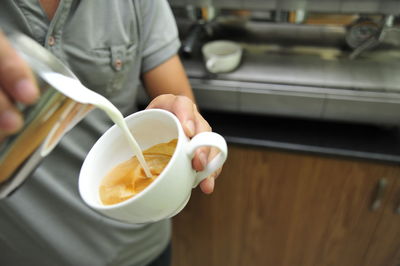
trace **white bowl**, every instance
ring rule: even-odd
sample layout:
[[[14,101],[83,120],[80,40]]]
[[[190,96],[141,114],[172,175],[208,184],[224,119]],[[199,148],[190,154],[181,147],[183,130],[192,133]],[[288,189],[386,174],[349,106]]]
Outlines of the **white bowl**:
[[[202,48],[202,52],[207,70],[212,73],[223,73],[230,72],[236,69],[241,61],[242,53],[242,47],[238,44],[232,41],[220,40],[206,43]]]

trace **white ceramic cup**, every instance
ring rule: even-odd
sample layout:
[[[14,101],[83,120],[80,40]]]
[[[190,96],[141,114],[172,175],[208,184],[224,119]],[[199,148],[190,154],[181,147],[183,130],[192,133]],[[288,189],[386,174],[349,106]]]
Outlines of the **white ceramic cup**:
[[[132,157],[133,153],[126,141],[120,129],[115,125],[106,131],[97,141],[88,154],[81,168],[79,179],[79,189],[81,197],[88,206],[106,216],[128,223],[144,223],[153,222],[174,216],[184,208],[190,197],[192,188],[196,187],[200,182],[223,165],[227,157],[227,145],[223,137],[216,133],[208,132],[201,133],[190,139],[186,136],[180,123],[176,116],[167,111],[158,109],[151,109],[135,113],[125,118],[129,128],[140,146],[143,150],[160,143],[168,142],[173,139],[178,139],[175,151],[168,164],[161,174],[146,188],[141,192],[128,200],[112,205],[102,205],[99,195],[99,187],[104,176],[114,167]],[[211,160],[203,171],[199,172],[193,171],[191,161],[197,148],[204,146],[210,146],[218,148],[220,152],[215,158]]]
[[[237,68],[241,60],[242,54],[242,47],[238,44],[231,41],[219,40],[206,43],[202,48],[202,52],[207,70],[212,73],[223,73],[230,72]]]

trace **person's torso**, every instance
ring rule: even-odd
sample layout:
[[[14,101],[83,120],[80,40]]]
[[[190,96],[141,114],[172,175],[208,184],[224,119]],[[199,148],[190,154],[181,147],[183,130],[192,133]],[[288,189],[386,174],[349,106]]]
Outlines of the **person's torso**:
[[[131,225],[111,220],[100,215],[89,209],[82,201],[77,191],[79,168],[88,151],[98,137],[111,125],[111,121],[100,110],[95,110],[64,137],[62,141],[21,188],[10,197],[0,202],[0,229],[0,249],[4,255],[0,256],[0,264],[19,263],[33,265],[120,265],[141,265],[150,261],[166,246],[170,236],[170,226],[169,221],[146,225]],[[0,3],[0,25],[6,32],[17,31],[24,33],[39,42],[69,66],[78,77],[87,87],[108,97],[125,115],[135,111],[135,103],[136,91],[139,84],[141,40],[140,31],[142,21],[140,11],[133,1],[112,1],[106,0],[86,1],[62,0],[51,22],[36,0],[22,1],[5,0]]]

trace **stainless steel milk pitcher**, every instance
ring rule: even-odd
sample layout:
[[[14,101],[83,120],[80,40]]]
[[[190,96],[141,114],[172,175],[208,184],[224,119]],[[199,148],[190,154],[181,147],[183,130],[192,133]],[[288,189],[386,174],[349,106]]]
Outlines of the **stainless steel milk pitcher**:
[[[77,79],[70,69],[43,47],[35,41],[24,35],[19,33],[13,33],[8,36],[11,43],[18,53],[28,64],[34,73],[41,92],[40,99],[33,105],[29,106],[17,105],[24,115],[25,121],[22,130],[0,142],[0,199],[6,197],[21,185],[42,160],[57,144],[65,133],[80,121],[89,111],[93,109],[93,105],[87,105],[74,101],[58,91],[56,86],[51,86],[42,79],[41,74],[47,72],[56,72]]]

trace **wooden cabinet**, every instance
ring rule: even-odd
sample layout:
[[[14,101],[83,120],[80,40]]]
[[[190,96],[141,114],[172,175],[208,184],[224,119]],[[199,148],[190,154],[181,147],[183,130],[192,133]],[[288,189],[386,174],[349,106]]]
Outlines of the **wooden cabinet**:
[[[364,265],[368,266],[383,265],[391,265],[400,266],[400,179],[399,177],[391,192],[391,194],[387,203],[384,207],[383,214],[376,230],[373,235],[372,240],[367,253]]]
[[[229,150],[229,157],[222,174],[216,183],[216,191],[209,196],[203,194],[196,188],[188,205],[174,220],[173,247],[173,266],[202,265],[214,266],[271,265],[276,266],[329,265],[348,266],[367,265],[391,265],[398,266],[400,262],[400,215],[393,211],[400,205],[400,167],[387,164],[285,152],[267,149],[230,145]],[[370,209],[378,196],[381,203],[375,210]]]

